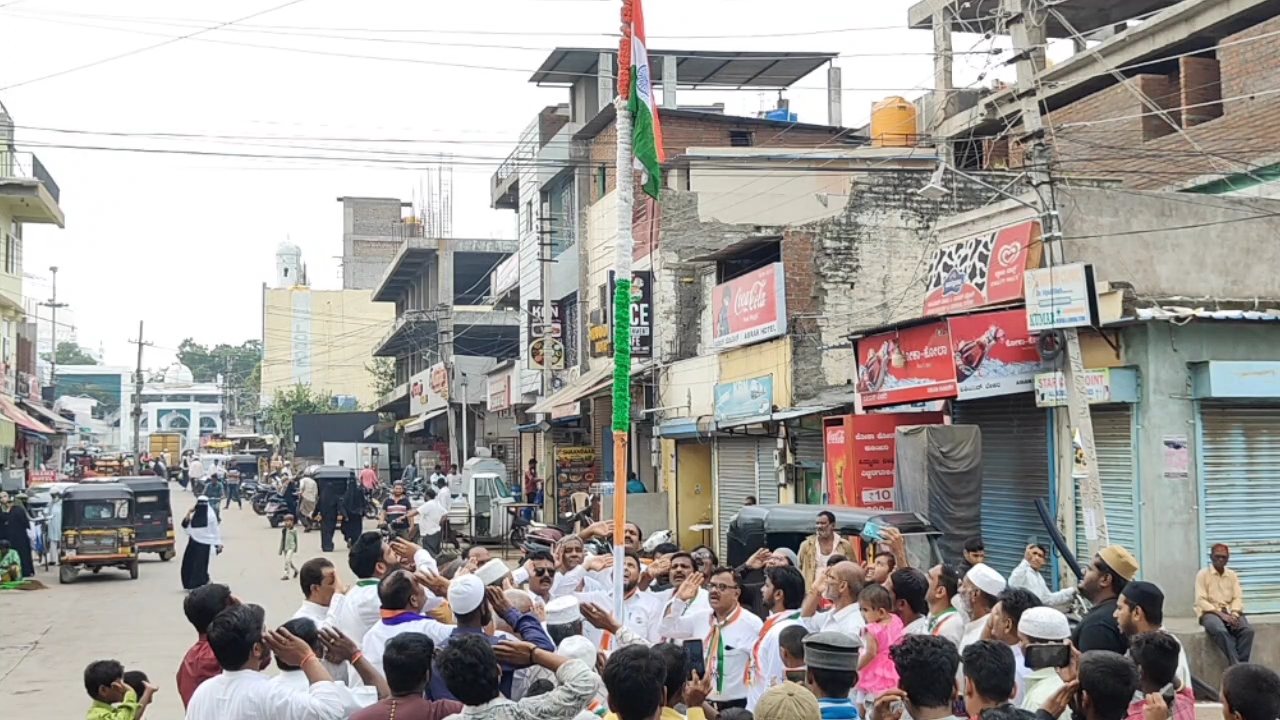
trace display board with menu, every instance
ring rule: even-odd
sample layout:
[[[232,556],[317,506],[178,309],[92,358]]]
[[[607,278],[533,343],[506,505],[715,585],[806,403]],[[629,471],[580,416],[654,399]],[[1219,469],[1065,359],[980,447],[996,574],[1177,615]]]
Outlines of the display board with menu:
[[[574,510],[570,498],[576,492],[589,493],[592,484],[597,481],[594,468],[595,458],[595,449],[590,446],[556,447],[555,490],[559,515]]]

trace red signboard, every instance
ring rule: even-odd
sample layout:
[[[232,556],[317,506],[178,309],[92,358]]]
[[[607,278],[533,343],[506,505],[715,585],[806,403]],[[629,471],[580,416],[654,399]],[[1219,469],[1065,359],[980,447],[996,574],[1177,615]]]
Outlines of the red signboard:
[[[892,414],[850,415],[824,419],[824,434],[828,472],[828,495],[830,503],[858,507],[878,509],[894,509],[896,441],[896,427],[908,425],[941,424],[942,413],[897,413]]]
[[[941,321],[866,337],[857,342],[858,374],[858,387],[863,407],[894,405],[930,400],[954,398],[957,392],[956,374],[947,322]]]
[[[1033,391],[1034,376],[1042,370],[1042,363],[1036,345],[1036,338],[1028,331],[1025,310],[1018,309],[948,318],[958,385],[958,399],[962,400]]]
[[[787,328],[783,263],[779,262],[738,277],[715,287],[713,291],[713,348],[725,348],[746,345],[786,334]]]
[[[1021,300],[1024,296],[1024,271],[1040,266],[1040,227],[1038,222],[1031,221],[942,246],[934,251],[930,258],[927,279],[927,291],[924,307],[924,316],[947,315],[990,305]]]

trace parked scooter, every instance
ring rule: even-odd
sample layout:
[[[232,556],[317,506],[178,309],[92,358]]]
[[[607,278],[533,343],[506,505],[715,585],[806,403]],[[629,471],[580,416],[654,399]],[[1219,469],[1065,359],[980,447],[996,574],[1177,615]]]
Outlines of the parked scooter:
[[[283,495],[279,493],[273,493],[267,501],[265,508],[265,513],[272,528],[279,528],[283,523],[285,515],[295,514]]]

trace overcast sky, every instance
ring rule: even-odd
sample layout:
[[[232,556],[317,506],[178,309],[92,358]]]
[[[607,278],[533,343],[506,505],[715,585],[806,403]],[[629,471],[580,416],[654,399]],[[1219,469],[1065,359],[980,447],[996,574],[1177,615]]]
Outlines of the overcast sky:
[[[287,238],[302,248],[314,288],[340,288],[341,195],[418,197],[424,161],[438,152],[455,156],[454,236],[514,237],[514,213],[489,209],[488,179],[540,107],[568,100],[564,89],[535,87],[527,79],[553,46],[616,47],[618,0],[487,0],[471,3],[430,0],[258,0],[180,1],[0,0],[0,98],[15,119],[18,144],[36,152],[60,186],[67,227],[27,226],[24,263],[26,274],[47,277],[48,265],[59,265],[59,300],[72,304],[81,344],[105,350],[107,363],[132,366],[138,320],[145,320],[147,338],[157,343],[144,364],[166,365],[181,338],[237,343],[261,334],[261,285],[274,279],[274,249]],[[872,102],[894,93],[914,97],[932,82],[931,33],[905,29],[908,0],[645,0],[650,46],[657,48],[841,52],[846,126],[865,123]],[[802,122],[826,122],[825,72],[819,70],[787,94]],[[756,92],[681,92],[681,104],[725,103],[731,112],[752,114],[775,99]],[[988,54],[959,57],[956,72],[965,83],[999,67]],[[277,7],[245,21],[151,49],[146,47]],[[979,36],[956,36],[956,51],[992,47]],[[317,155],[349,156],[345,161],[317,160]]]

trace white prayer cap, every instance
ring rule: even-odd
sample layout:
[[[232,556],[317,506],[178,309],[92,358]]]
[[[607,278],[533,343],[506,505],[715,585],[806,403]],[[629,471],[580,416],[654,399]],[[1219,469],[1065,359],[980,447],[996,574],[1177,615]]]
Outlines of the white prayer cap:
[[[501,581],[510,571],[506,564],[503,560],[495,558],[490,560],[478,569],[474,574],[486,585],[490,585]]]
[[[459,578],[455,578],[450,584],[447,594],[448,601],[453,612],[457,614],[466,614],[475,611],[485,599],[485,590],[484,583],[474,575],[465,575]]]
[[[596,646],[588,639],[579,635],[571,635],[563,639],[556,651],[558,655],[570,659],[580,660],[593,670],[596,666]]]
[[[582,620],[579,600],[572,596],[561,596],[553,599],[545,604],[547,623],[549,625],[562,625]]]
[[[197,497],[197,502],[202,502],[206,503],[210,500],[209,499],[206,495],[201,495]]]
[[[1063,613],[1053,608],[1044,606],[1027,609],[1022,615],[1018,625],[1018,632],[1031,638],[1053,641],[1069,639],[1071,632],[1067,618]]]
[[[995,570],[983,562],[973,565],[964,578],[989,595],[996,596],[1006,589],[1006,579]]]

